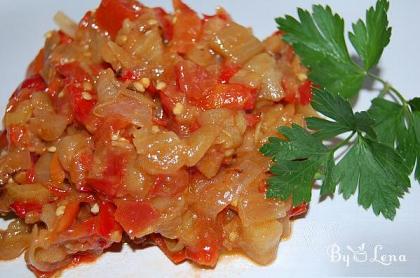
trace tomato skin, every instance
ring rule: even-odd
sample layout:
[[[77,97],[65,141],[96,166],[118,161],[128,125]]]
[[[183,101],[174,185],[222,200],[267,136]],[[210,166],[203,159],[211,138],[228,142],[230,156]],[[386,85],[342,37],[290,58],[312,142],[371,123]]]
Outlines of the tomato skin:
[[[176,173],[172,175],[158,175],[156,178],[152,188],[151,188],[149,193],[149,197],[153,198],[154,197],[173,197],[183,192],[187,188],[189,181],[189,175],[187,171],[180,170]]]
[[[308,210],[309,208],[309,204],[305,203],[304,203],[300,205],[292,208],[289,212],[289,218],[293,218],[298,217],[305,214]]]
[[[72,85],[70,85],[66,87],[66,91],[69,93],[70,97],[70,103],[72,108],[73,114],[74,119],[79,122],[84,123],[88,118],[91,113],[92,110],[96,103],[96,96],[88,92],[91,96],[91,99],[87,99],[83,97],[83,93],[85,93],[85,91],[80,87]]]
[[[115,204],[118,206],[115,212],[115,219],[123,228],[129,235],[134,237],[140,234],[151,225],[157,221],[159,217],[159,213],[147,202],[126,200],[115,200]]]
[[[152,240],[161,250],[173,263],[178,264],[186,260],[187,258],[186,251],[185,253],[185,248],[177,252],[170,252],[162,236],[158,234],[153,234],[150,236]]]
[[[100,29],[107,32],[113,40],[121,28],[124,20],[127,19],[134,20],[138,16],[142,6],[136,1],[132,0],[102,0],[99,7],[96,11],[95,16],[96,22]]]
[[[14,201],[10,206],[10,208],[19,218],[24,219],[27,213],[31,212],[35,212],[40,214],[42,210],[42,205],[38,203],[30,202],[24,202]]]
[[[31,137],[27,126],[20,124],[12,124],[14,125],[10,125],[7,129],[7,137],[9,146],[14,147],[22,147],[26,148],[31,146]]]
[[[128,160],[126,153],[119,153],[109,150],[106,155],[105,167],[100,177],[90,178],[87,179],[87,184],[97,191],[109,197],[115,197],[122,185],[122,182]]]
[[[85,91],[83,88],[83,82],[87,81],[88,83],[92,80],[89,74],[84,71],[78,62],[66,63],[68,64],[58,65],[56,68],[57,73],[63,78],[63,82],[65,87],[65,91],[69,96],[69,101],[73,116],[76,121],[83,123],[87,121],[90,115],[92,110],[96,103],[96,93],[93,91]],[[88,94],[90,97],[88,98],[84,97],[84,94]]]
[[[114,205],[112,203],[108,202],[103,202],[100,204],[100,208],[98,216],[98,233],[102,236],[106,238],[110,238],[112,236],[112,232],[116,231],[120,231],[122,230],[118,223],[116,222],[114,217],[115,209]]]
[[[66,205],[64,213],[57,223],[57,224],[54,230],[55,233],[58,234],[66,230],[72,225],[75,220],[80,209],[80,205],[79,201],[72,201]]]
[[[90,81],[91,79],[89,75],[84,71],[78,62],[71,62],[73,63],[68,63],[56,66],[56,70],[60,75],[64,77],[66,85],[67,84],[76,84],[81,83],[84,81]]]
[[[308,105],[311,102],[312,98],[312,91],[313,83],[309,80],[307,80],[301,84],[298,89],[300,98],[300,104],[304,105]]]
[[[240,70],[240,66],[228,63],[225,62],[222,67],[219,77],[219,82],[224,84],[229,82],[230,79]]]
[[[175,65],[175,73],[178,87],[186,96],[189,102],[196,104],[200,102],[204,96],[204,92],[209,88],[214,86],[217,82],[216,77],[212,76],[202,67],[192,62],[184,60]]]
[[[201,108],[205,109],[226,108],[236,110],[251,110],[255,107],[256,95],[256,90],[241,84],[218,84],[206,92],[206,96],[201,100],[200,105]]]
[[[175,12],[175,15],[177,19],[173,26],[173,37],[170,45],[172,51],[177,52],[181,54],[185,54],[194,44],[199,38],[201,34],[202,22],[197,13],[180,0],[172,0]]]
[[[7,108],[7,112],[12,111],[17,104],[22,101],[25,100],[29,99],[34,92],[40,91],[44,91],[47,87],[47,86],[44,80],[40,74],[36,74],[29,77],[23,81],[20,85],[14,92],[10,98],[9,101]]]
[[[285,95],[284,99],[287,103],[291,103],[293,104],[297,102],[298,98],[298,89],[297,85],[292,78],[293,77],[288,76],[284,76],[281,82],[281,84],[283,89],[285,93]]]
[[[72,38],[60,30],[59,32],[58,30],[58,34],[60,39],[60,44],[70,44],[73,40],[73,38]]]
[[[172,40],[174,30],[173,25],[171,21],[168,16],[168,14],[163,8],[157,7],[152,9],[154,10],[157,20],[158,20],[163,32],[163,36],[164,40],[168,41],[168,42]]]
[[[247,123],[247,126],[252,128],[253,127],[254,127],[259,123],[260,119],[260,115],[250,114],[245,114],[245,118]]]

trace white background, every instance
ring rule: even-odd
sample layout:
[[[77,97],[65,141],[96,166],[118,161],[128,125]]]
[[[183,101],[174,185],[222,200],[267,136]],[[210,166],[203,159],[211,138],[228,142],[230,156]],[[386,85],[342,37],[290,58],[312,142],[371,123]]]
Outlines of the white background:
[[[278,259],[271,265],[266,267],[257,266],[242,257],[230,257],[222,258],[214,270],[204,270],[194,267],[187,263],[175,266],[156,248],[132,251],[129,247],[124,247],[121,252],[108,252],[93,264],[82,265],[76,268],[65,271],[63,277],[137,277],[254,277],[262,275],[268,277],[312,277],[335,276],[420,276],[420,188],[418,183],[413,181],[411,191],[403,200],[395,221],[391,222],[374,216],[371,211],[365,212],[362,208],[357,206],[355,198],[345,202],[340,195],[318,203],[318,192],[316,192],[307,217],[294,222],[292,237],[279,245]],[[43,33],[55,27],[51,19],[56,11],[61,10],[78,21],[86,10],[95,8],[98,1],[10,0],[0,0],[0,110],[3,111],[9,96],[22,79],[28,64],[43,45]],[[411,0],[399,1],[393,0],[389,15],[393,31],[391,43],[385,51],[379,67],[382,76],[393,84],[408,97],[419,96],[420,34],[420,1]],[[252,26],[258,37],[263,38],[275,31],[274,18],[285,14],[295,14],[296,6],[309,8],[313,1],[277,0],[216,0],[196,1],[188,0],[187,3],[200,12],[208,14],[212,13],[217,5],[222,5],[228,10],[236,21],[247,26]],[[374,262],[356,263],[350,257],[350,266],[346,267],[345,263],[331,262],[326,250],[335,242],[342,249],[342,253],[352,255],[346,248],[347,244],[354,248],[364,243],[369,257],[373,257],[374,245],[382,245],[381,254],[405,255],[407,262],[401,262],[386,266]],[[336,11],[343,15],[347,23],[346,28],[350,26],[349,22],[363,16],[366,8],[375,1],[343,1],[323,0],[316,3],[328,3]],[[33,277],[21,259],[9,262],[0,262],[0,277]],[[365,93],[357,102],[357,108],[366,109],[373,94]],[[160,6],[170,9],[170,1],[150,1],[143,1],[147,5]],[[0,219],[1,226],[6,226]]]

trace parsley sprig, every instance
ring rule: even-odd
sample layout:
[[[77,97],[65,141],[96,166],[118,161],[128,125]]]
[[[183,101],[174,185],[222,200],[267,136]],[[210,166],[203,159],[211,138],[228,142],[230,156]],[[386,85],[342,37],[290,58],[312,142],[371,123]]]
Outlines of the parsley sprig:
[[[285,32],[284,40],[292,45],[304,64],[310,69],[310,78],[316,83],[320,85],[320,89],[315,89],[311,105],[323,118],[312,117],[306,119],[307,129],[294,125],[277,129],[285,139],[272,137],[260,150],[263,154],[272,158],[274,162],[271,171],[273,175],[269,180],[267,196],[285,199],[292,197],[294,206],[310,201],[313,184],[316,179],[321,183],[321,197],[335,193],[336,189],[347,199],[358,191],[358,203],[366,209],[371,207],[376,215],[382,214],[385,218],[393,219],[400,204],[399,200],[410,188],[410,176],[416,163],[415,178],[420,181],[420,97],[407,101],[400,92],[387,82],[369,72],[379,61],[385,47],[389,44],[391,33],[387,16],[389,5],[388,0],[378,0],[375,7],[367,9],[365,21],[359,19],[353,26],[348,38],[359,55],[360,65],[349,55],[344,36],[344,20],[327,6],[314,5],[311,12],[298,8],[299,20],[289,16],[276,19],[280,29]],[[366,78],[371,78],[383,84],[383,88],[377,98],[374,99],[368,111],[354,112],[347,98],[358,94]],[[389,95],[391,100],[383,98]]]

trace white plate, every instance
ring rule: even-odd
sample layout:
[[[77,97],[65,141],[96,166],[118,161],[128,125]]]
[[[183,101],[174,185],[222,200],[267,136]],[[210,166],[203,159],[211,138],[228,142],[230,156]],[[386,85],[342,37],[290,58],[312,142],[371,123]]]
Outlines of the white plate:
[[[242,257],[230,257],[221,259],[215,270],[204,270],[194,267],[187,263],[175,266],[156,248],[133,251],[125,246],[121,252],[108,252],[93,264],[82,265],[76,268],[65,271],[63,277],[237,277],[252,277],[256,276],[277,277],[361,276],[420,276],[420,216],[420,190],[418,182],[413,182],[411,191],[403,200],[395,221],[391,222],[374,216],[371,211],[366,212],[356,204],[356,200],[344,201],[341,196],[335,196],[334,200],[325,200],[319,204],[317,191],[311,205],[311,209],[306,218],[296,221],[291,238],[280,244],[277,260],[268,267],[257,266]],[[0,85],[1,111],[3,111],[9,96],[22,79],[28,64],[43,44],[43,33],[55,27],[51,19],[56,11],[61,10],[73,18],[79,20],[86,10],[95,8],[98,1],[61,1],[1,0],[0,5]],[[393,30],[392,42],[385,51],[380,66],[382,76],[393,83],[408,97],[418,96],[419,80],[418,67],[420,63],[420,42],[418,28],[420,24],[420,0],[391,1],[390,20]],[[263,38],[277,29],[272,18],[286,14],[294,14],[297,6],[309,8],[313,1],[273,0],[256,1],[246,0],[217,0],[195,1],[189,0],[188,3],[199,12],[210,14],[217,5],[222,5],[228,10],[236,21],[247,26],[252,26],[258,37]],[[343,16],[348,23],[364,15],[365,9],[375,1],[330,1],[315,1],[327,3]],[[21,259],[9,262],[0,262],[0,277],[33,277]],[[363,94],[356,107],[366,109],[369,104],[369,94]],[[170,1],[157,1],[147,0],[145,4],[164,7],[170,9]],[[355,258],[349,248],[356,251],[364,243],[364,248]],[[328,251],[339,249],[341,255],[330,256]],[[391,262],[383,262],[387,258],[391,258]],[[375,261],[375,249],[377,256]]]

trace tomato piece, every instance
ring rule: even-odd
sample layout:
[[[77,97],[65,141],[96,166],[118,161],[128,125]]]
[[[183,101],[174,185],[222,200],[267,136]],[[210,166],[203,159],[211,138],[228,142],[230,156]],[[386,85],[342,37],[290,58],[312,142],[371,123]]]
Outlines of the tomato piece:
[[[168,14],[163,8],[157,7],[152,9],[154,10],[157,19],[162,29],[163,35],[164,40],[168,41],[168,42],[172,40],[173,36],[173,25]]]
[[[161,250],[173,263],[178,264],[186,260],[187,258],[185,250],[185,248],[179,251],[175,252],[171,252],[168,248],[163,237],[160,235],[156,234],[152,234],[150,237],[151,239]]]
[[[185,54],[194,44],[199,38],[201,34],[202,22],[195,11],[194,11],[188,6],[180,0],[172,0],[175,12],[176,20],[173,26],[173,37],[170,45],[172,51],[177,52],[181,54]]]
[[[1,151],[7,147],[8,146],[7,131],[8,130],[3,130],[2,132],[1,130],[0,137],[0,151]]]
[[[110,38],[115,38],[118,32],[121,28],[124,20],[127,19],[134,20],[138,16],[141,9],[141,4],[134,0],[102,0],[99,7],[96,11],[95,16],[96,22],[100,29],[107,32],[112,37]]]
[[[114,153],[110,152],[107,156],[107,159],[104,171],[102,173],[102,178],[89,178],[87,182],[92,187],[97,191],[113,198],[118,192],[121,186],[123,177],[125,172],[125,167],[127,163],[127,159],[125,154],[118,153]]]
[[[194,104],[198,103],[202,99],[204,95],[205,90],[216,85],[217,81],[215,77],[210,75],[204,68],[192,62],[184,60],[175,65],[175,73],[178,87],[186,96],[189,101]]]
[[[300,104],[304,105],[308,105],[311,102],[312,98],[312,89],[313,85],[311,81],[309,80],[307,80],[301,84],[298,89],[300,97]]]
[[[291,103],[292,104],[297,103],[299,97],[298,86],[295,80],[291,76],[285,75],[287,76],[284,76],[281,82],[282,87],[285,93],[285,95],[284,99],[287,103]]]
[[[89,81],[91,80],[90,76],[86,72],[80,65],[78,62],[73,62],[71,63],[67,63],[62,65],[58,65],[56,68],[57,72],[64,77],[66,85],[67,84],[81,83],[84,81]]]
[[[267,192],[268,188],[268,186],[266,182],[265,181],[261,183],[260,183],[258,187],[258,191],[259,193],[263,193],[265,194]]]
[[[119,80],[123,81],[132,80],[136,80],[140,79],[140,78],[142,74],[139,70],[136,70],[126,69],[125,68],[118,72],[118,76]]]
[[[44,80],[41,75],[37,74],[34,75],[30,77],[29,77],[23,81],[20,85],[14,92],[10,98],[8,103],[7,110],[8,112],[14,109],[15,106],[21,101],[29,99],[34,92],[40,91],[44,91],[47,87],[47,86]]]
[[[221,107],[237,110],[243,109],[246,110],[251,110],[254,108],[256,99],[256,90],[241,84],[218,84],[206,92],[206,96],[200,102],[199,106],[204,109],[223,108]]]
[[[96,95],[86,92],[81,88],[73,85],[68,85],[66,89],[70,96],[70,104],[72,109],[73,115],[75,120],[83,124],[87,119],[96,103]],[[88,93],[90,96],[90,98],[83,97],[85,93]]]
[[[117,231],[121,231],[121,227],[119,225],[115,220],[114,213],[115,213],[115,209],[113,204],[109,202],[101,202],[100,207],[98,215],[98,233],[102,236],[106,238],[110,238],[111,237],[113,232]]]
[[[110,116],[105,119],[102,123],[98,129],[94,134],[95,142],[99,143],[100,142],[108,142],[110,141],[113,134],[117,133],[121,136],[125,136],[129,137],[129,134],[124,134],[124,130],[131,125],[131,122],[125,118],[117,116]]]
[[[186,254],[187,258],[198,264],[203,266],[214,267],[218,260],[222,242],[221,231],[217,231],[217,225],[212,221],[208,219],[201,219],[199,218],[196,224],[197,234],[199,238],[198,242],[196,246],[186,246]]]
[[[30,146],[31,146],[31,137],[29,133],[28,127],[26,125],[18,124],[12,124],[14,125],[10,125],[7,129],[7,136],[9,144],[9,146],[19,147],[23,147],[26,148]]]
[[[60,199],[65,197],[69,195],[70,191],[70,190],[66,188],[64,189],[60,187],[59,186],[59,185],[53,183],[47,182],[45,185],[51,193],[51,194]]]
[[[185,93],[179,90],[174,86],[168,86],[164,91],[160,91],[158,92],[161,104],[163,109],[166,114],[171,115],[174,113],[172,111],[176,104],[177,103],[183,103],[185,98]]]
[[[115,203],[117,206],[115,213],[115,218],[116,220],[130,236],[135,237],[133,236],[139,235],[150,226],[156,222],[159,218],[159,214],[149,203],[140,201],[120,200],[116,200]]]
[[[121,240],[122,229],[120,225],[116,222],[114,216],[115,208],[112,203],[104,201],[99,204],[99,212],[97,215],[82,221],[78,223],[74,223],[71,227],[62,233],[61,236],[64,238],[97,237],[98,243],[104,248],[110,246],[112,242],[117,242]]]
[[[58,30],[58,34],[60,39],[60,44],[66,45],[67,44],[71,43],[73,40],[73,38],[72,38],[60,30],[59,32]]]
[[[26,74],[27,77],[38,75],[40,74],[43,68],[45,56],[44,54],[44,50],[42,47],[35,58],[28,67]]]
[[[300,205],[292,208],[289,212],[289,218],[295,218],[305,214],[308,210],[309,208],[309,204],[305,203],[304,203]]]
[[[72,225],[76,218],[78,213],[79,213],[80,205],[79,201],[73,201],[69,203],[66,206],[64,213],[60,219],[59,219],[57,224],[54,230],[55,233],[58,234],[66,230]]]
[[[216,17],[226,21],[231,21],[231,17],[228,12],[224,9],[220,7],[218,9],[217,7],[216,14],[214,15],[203,15],[203,19],[204,21],[208,21],[209,19],[214,18]]]
[[[187,171],[181,170],[176,173],[172,175],[158,175],[155,180],[153,186],[149,192],[149,196],[153,198],[154,197],[173,197],[184,191],[187,187],[189,183],[189,175]]]
[[[245,117],[247,124],[247,126],[252,128],[253,127],[254,127],[259,123],[260,119],[260,115],[252,114],[246,114]]]
[[[199,246],[194,248],[188,247],[186,249],[186,254],[187,258],[198,264],[203,266],[214,267],[218,261],[220,248],[219,245],[212,242],[202,242]]]
[[[27,213],[31,212],[35,212],[40,214],[42,210],[42,205],[38,203],[30,202],[24,202],[14,201],[10,206],[10,208],[19,218],[24,219]]]
[[[31,168],[26,171],[26,182],[30,184],[33,183],[34,183],[35,179],[35,164],[33,163],[31,167]]]
[[[240,70],[240,66],[235,64],[227,63],[225,62],[222,67],[219,77],[219,82],[222,83],[228,83],[231,78]]]

